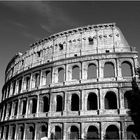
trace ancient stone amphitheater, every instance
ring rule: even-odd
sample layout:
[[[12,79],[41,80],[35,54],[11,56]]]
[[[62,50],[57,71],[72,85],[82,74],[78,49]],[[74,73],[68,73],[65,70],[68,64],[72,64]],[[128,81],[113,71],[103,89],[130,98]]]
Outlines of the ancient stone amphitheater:
[[[58,139],[62,139],[66,140],[71,139],[112,139],[110,140],[117,139],[121,140],[132,139],[137,139],[133,122],[129,114],[130,106],[129,99],[129,95],[131,91],[131,85],[132,77],[136,75],[135,69],[139,66],[137,52],[133,47],[129,46],[122,33],[118,27],[113,23],[92,25],[77,28],[58,33],[37,42],[31,45],[29,50],[24,53],[19,53],[12,58],[7,67],[5,73],[5,83],[2,92],[2,100],[0,104],[1,119],[0,124],[0,138],[3,139],[14,140],[12,139],[23,140]]]

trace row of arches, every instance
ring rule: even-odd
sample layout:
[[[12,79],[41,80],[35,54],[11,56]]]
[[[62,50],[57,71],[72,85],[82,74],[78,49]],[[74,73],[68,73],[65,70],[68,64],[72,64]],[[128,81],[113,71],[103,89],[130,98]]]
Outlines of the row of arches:
[[[36,127],[33,125],[29,125],[25,127],[24,125],[19,125],[16,129],[16,125],[1,127],[1,139],[12,139],[10,140],[18,139],[16,140],[27,139],[34,140],[36,134],[36,139],[40,139],[44,137],[50,137],[51,140],[61,140],[64,138],[64,134],[68,139],[74,139],[76,140],[81,139],[82,135],[79,127],[75,125],[71,125],[66,133],[65,135],[64,132],[64,131],[62,127],[58,125],[57,124],[54,128],[54,130],[49,131],[51,132],[49,136],[48,133],[48,126],[45,124],[43,124],[38,127],[34,128]],[[121,132],[117,126],[113,124],[111,124],[105,129],[104,140],[109,140],[107,139],[113,140],[117,140],[121,139]],[[101,133],[99,129],[95,126],[93,125],[89,125],[84,134],[84,139],[89,140],[100,140],[101,138]],[[125,131],[126,131],[125,137],[129,140],[137,140],[137,134],[136,129],[134,125],[131,125],[127,126]],[[38,130],[35,130],[36,128]]]
[[[19,127],[17,128],[16,129],[16,125],[12,125],[14,126],[8,126],[4,127],[3,125],[1,132],[1,139],[5,139],[3,138],[13,140],[15,139],[20,140],[26,139],[30,140],[34,140],[35,136],[35,129],[34,125],[32,125],[26,126],[26,129],[24,125],[17,126]],[[43,124],[45,125],[41,125],[38,129],[37,131],[36,129],[37,134],[37,136],[36,134],[37,139],[42,139],[40,138],[47,137],[48,135],[48,129],[47,125]]]
[[[14,95],[23,91],[27,91],[31,89],[32,88],[37,88],[40,86],[44,86],[49,85],[53,82],[52,81],[56,83],[62,83],[66,81],[66,72],[64,68],[65,67],[58,67],[52,74],[52,70],[51,69],[43,70],[40,76],[40,72],[32,73],[34,74],[27,75],[23,78],[18,80],[19,81],[14,80],[11,84],[6,87],[3,97],[4,98]],[[89,63],[88,65],[87,63],[87,68],[84,68],[84,71],[86,71],[86,73],[84,77],[84,79],[90,80],[91,79],[95,79],[99,77],[99,73],[98,71],[97,64],[93,63]],[[79,65],[77,64],[70,66],[69,68],[69,72],[72,74],[69,74],[67,81],[72,80],[80,80],[82,76],[83,77],[81,73],[81,69]],[[113,62],[105,62],[104,66],[103,77],[106,78],[116,77],[117,74],[115,74],[116,72],[115,67]],[[131,77],[133,74],[132,65],[130,62],[126,61],[125,61],[121,63],[122,77]]]
[[[5,120],[5,118],[12,116],[16,116],[16,115],[20,116],[20,115],[24,116],[27,114],[46,113],[50,111],[50,96],[49,94],[42,96],[41,96],[38,98],[35,96],[27,100],[27,98],[22,98],[19,103],[17,100],[12,104],[10,103],[4,106],[3,105],[3,110],[1,114],[1,118],[4,118],[1,120]],[[119,103],[118,98],[115,92],[111,91],[109,91],[105,94],[104,99],[104,109],[119,109]],[[97,94],[93,92],[89,92],[87,96],[84,97],[85,102],[86,106],[85,111],[87,110],[88,111],[96,110],[100,109],[99,102],[99,98]],[[53,111],[58,112],[63,112],[66,106],[65,101],[63,94],[57,94],[59,95],[55,95],[51,101],[54,103],[55,109],[53,109]],[[80,97],[78,93],[74,93],[70,95],[70,98],[69,111],[80,111],[81,109]],[[132,91],[129,90],[125,92],[124,97],[124,108],[127,109],[131,108],[131,95]]]
[[[116,77],[115,76],[115,71],[114,64],[111,62],[106,62],[104,65],[104,78]],[[126,61],[122,63],[121,66],[122,73],[122,77],[131,77],[133,73],[132,71],[132,67],[131,63],[130,63]],[[88,65],[87,74],[87,79],[93,79],[98,77],[97,74],[97,66],[95,64],[91,63]],[[79,80],[80,78],[80,67],[78,65],[74,65],[72,68],[72,79],[75,79]]]
[[[121,139],[120,132],[120,131],[117,126],[113,125],[109,125],[106,129],[104,137],[104,140],[117,140]],[[85,134],[84,139],[89,140],[98,140],[102,139],[100,137],[100,133],[101,133],[96,126],[90,125],[87,130],[86,135]],[[72,125],[69,130],[68,135],[68,139],[77,140],[81,139],[81,135],[80,131],[78,127],[74,125]],[[126,136],[128,140],[132,139],[136,140],[137,138],[136,129],[135,131],[135,126],[133,125],[129,125],[126,130],[126,134],[127,134]],[[55,126],[55,132],[51,133],[51,139],[54,140],[59,140],[63,139],[63,131],[61,127],[59,126]]]

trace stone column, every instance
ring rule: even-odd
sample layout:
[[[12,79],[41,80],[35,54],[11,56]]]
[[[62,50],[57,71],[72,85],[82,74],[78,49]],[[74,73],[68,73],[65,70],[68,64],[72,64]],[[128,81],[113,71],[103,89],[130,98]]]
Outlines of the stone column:
[[[64,116],[67,116],[67,113],[69,109],[68,108],[68,95],[65,91],[64,96],[64,109],[63,113],[64,111]]]
[[[49,114],[52,116],[54,114],[55,110],[55,95],[54,94],[50,94],[50,107]]]
[[[6,113],[5,117],[7,121],[7,118],[9,114],[9,107],[10,107],[8,103],[7,104]]]
[[[23,92],[23,90],[26,90],[24,89],[24,81],[25,80],[24,77],[21,78],[22,81],[21,81],[21,91],[20,92],[22,93]],[[18,94],[19,94],[19,91],[18,91]],[[19,85],[18,85],[19,86]],[[19,88],[19,87],[18,87]],[[18,90],[19,90],[19,89]]]
[[[29,90],[28,88],[29,92],[32,88],[32,86],[33,74],[30,75],[30,79]]]
[[[48,122],[48,137],[50,140],[51,136],[51,124],[52,123]]]
[[[18,99],[18,103],[16,104],[18,104],[17,111],[17,119],[19,117],[21,109],[20,106],[21,99]]]
[[[34,131],[35,135],[34,136],[34,140],[37,140],[37,132],[38,132],[37,128],[38,130],[37,125],[35,122],[34,127]]]
[[[98,74],[99,78],[98,77],[99,81],[102,81],[104,76],[104,66],[102,61],[100,59],[98,68],[99,72],[99,76]]]
[[[65,80],[67,81],[71,80],[69,78],[69,68],[68,67],[69,65],[67,63],[65,71],[66,71],[66,73],[65,78],[66,76]]]
[[[63,140],[68,140],[67,137],[68,139],[67,134],[68,134],[67,129],[67,123],[64,123],[63,128]]]
[[[56,69],[53,68],[52,71],[52,81],[53,85],[55,83],[57,83],[57,79],[55,78],[57,78]]]
[[[39,87],[39,89],[42,85],[42,80],[43,76],[42,72],[44,71],[40,71],[40,77],[39,84],[40,82]]]
[[[25,117],[27,118],[28,113],[29,103],[30,99],[28,98],[27,97],[26,109]]]
[[[87,91],[81,90],[81,116],[83,114],[84,115],[86,111],[86,106],[85,95],[84,91],[85,92]]]
[[[85,128],[83,122],[81,125],[81,139],[84,140],[86,136],[84,129]]]
[[[83,63],[81,62],[80,62],[80,80],[84,79],[83,78],[83,65],[82,67]]]
[[[121,68],[121,64],[119,59],[116,59],[116,66],[117,76],[117,80],[121,80],[122,78]]]
[[[38,117],[39,109],[40,100],[38,99],[40,99],[38,94],[37,99],[37,106],[36,113],[36,117]]]
[[[99,103],[100,109],[99,110],[99,114],[102,114],[104,109],[104,95],[103,97],[104,93],[103,95],[104,91],[100,88],[99,89]]]
[[[118,97],[120,108],[119,106],[120,114],[125,114],[124,107],[124,100],[123,91],[120,86],[118,90],[119,97],[119,99]]]
[[[105,130],[104,123],[101,123],[101,132],[100,139],[103,140],[105,139]]]
[[[5,108],[5,104],[3,107],[2,116],[1,120],[4,121]]]
[[[23,128],[24,126],[23,138],[23,140],[26,140],[26,133],[28,126],[27,128],[27,124],[24,124]]]
[[[18,137],[17,138],[18,134],[18,127],[16,123],[15,128],[15,134],[14,139],[16,140]]]
[[[125,129],[126,129],[125,122],[121,122],[120,129],[120,139],[122,140],[126,140],[127,138],[127,133]]]

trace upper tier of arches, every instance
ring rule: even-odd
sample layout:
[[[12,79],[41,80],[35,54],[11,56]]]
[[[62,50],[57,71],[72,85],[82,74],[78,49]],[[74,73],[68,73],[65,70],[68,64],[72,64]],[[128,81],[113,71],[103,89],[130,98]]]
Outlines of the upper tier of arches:
[[[19,53],[13,57],[13,58],[9,63],[6,69],[6,80],[21,72],[36,66],[50,62],[56,61],[57,60],[86,55],[95,54],[107,53],[124,52],[130,52],[135,50],[129,46],[123,35],[118,27],[116,27],[114,23],[110,23],[112,24],[104,24],[94,25],[83,27],[78,28],[56,34],[49,37],[48,38],[33,44],[24,54],[20,53]]]

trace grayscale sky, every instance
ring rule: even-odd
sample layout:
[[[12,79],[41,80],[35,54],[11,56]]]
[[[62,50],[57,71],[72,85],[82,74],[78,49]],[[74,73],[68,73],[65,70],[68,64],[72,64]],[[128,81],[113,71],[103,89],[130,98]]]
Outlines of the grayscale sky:
[[[12,57],[18,52],[24,52],[29,49],[29,45],[35,42],[40,39],[45,38],[54,33],[81,26],[90,25],[90,24],[107,23],[115,22],[118,27],[120,28],[126,39],[131,46],[135,46],[140,53],[140,46],[139,48],[140,42],[140,2],[102,2],[93,1],[83,2],[85,1],[79,2],[69,1],[67,2],[63,1],[49,2],[45,1],[31,2],[23,1],[25,2],[0,2],[0,91],[4,83],[4,73],[6,66]]]

